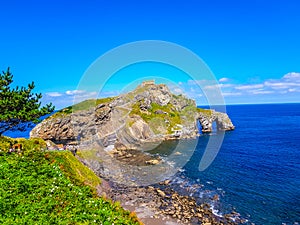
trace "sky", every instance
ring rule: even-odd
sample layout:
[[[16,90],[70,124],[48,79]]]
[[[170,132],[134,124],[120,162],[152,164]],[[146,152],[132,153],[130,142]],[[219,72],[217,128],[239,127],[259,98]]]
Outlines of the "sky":
[[[98,84],[100,78],[93,81],[94,89],[79,89],[82,78],[95,60],[104,55],[110,50],[128,43],[146,40],[159,40],[173,43],[188,49],[202,59],[204,63],[208,66],[218,82],[217,87],[221,88],[226,104],[269,103],[280,102],[300,102],[300,0],[247,0],[243,1],[235,0],[174,0],[130,1],[78,0],[74,1],[52,0],[12,0],[8,1],[0,0],[1,12],[0,26],[2,31],[0,37],[0,70],[6,70],[9,66],[14,76],[14,84],[24,86],[34,80],[36,86],[35,91],[43,94],[43,103],[53,102],[58,109],[72,104],[74,95],[80,95],[80,99],[109,96],[119,94],[135,81],[148,78],[162,77],[169,81],[172,91],[183,92],[195,99],[199,105],[205,104],[205,89],[211,89],[211,85],[198,86],[205,81],[193,79],[179,69],[157,63],[142,63],[128,66],[118,71],[105,84]],[[96,76],[102,76],[100,68]]]

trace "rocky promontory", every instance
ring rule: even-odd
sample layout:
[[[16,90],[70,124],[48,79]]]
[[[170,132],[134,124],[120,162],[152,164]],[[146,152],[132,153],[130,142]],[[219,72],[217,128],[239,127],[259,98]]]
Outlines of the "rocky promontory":
[[[177,182],[172,182],[182,159],[184,161],[189,154],[189,149],[187,154],[180,152],[181,146],[191,141],[196,141],[195,137],[203,133],[212,132],[214,128],[225,131],[233,130],[234,126],[227,114],[208,109],[197,108],[195,101],[184,96],[173,94],[165,84],[156,84],[152,81],[144,82],[132,91],[115,97],[100,99],[87,100],[61,110],[44,120],[33,129],[30,134],[31,137],[39,137],[54,145],[62,144],[60,146],[80,144],[78,153],[76,157],[95,172],[102,180],[104,185],[99,193],[121,203],[124,208],[137,212],[138,217],[143,219],[146,224],[238,224],[232,221],[232,216],[221,218],[215,215],[210,205],[188,195],[181,194],[176,191]],[[174,139],[163,143],[168,143],[176,144],[176,152],[174,149],[174,161],[168,163],[159,155],[137,150],[150,150],[162,141]],[[193,186],[196,190],[202,186]],[[175,139],[188,139],[179,141]],[[177,166],[176,160],[180,161]]]
[[[201,132],[212,132],[213,128],[212,123],[216,122],[217,129],[226,131],[235,129],[232,122],[226,113],[217,112],[213,110],[197,108],[195,101],[182,95],[174,95],[165,84],[156,84],[152,81],[144,82],[131,92],[114,97],[108,98],[87,100],[61,110],[43,121],[34,128],[29,135],[32,137],[39,137],[45,140],[50,140],[56,143],[60,143],[67,144],[75,141],[82,142],[96,141],[105,148],[121,150],[142,148],[144,143],[172,139],[191,138],[197,136]],[[198,125],[198,120],[201,126],[200,131]]]

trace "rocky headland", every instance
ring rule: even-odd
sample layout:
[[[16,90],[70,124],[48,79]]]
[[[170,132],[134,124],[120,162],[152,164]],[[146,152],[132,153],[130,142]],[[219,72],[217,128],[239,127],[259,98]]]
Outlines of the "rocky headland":
[[[227,113],[217,112],[213,110],[197,108],[195,101],[182,95],[174,95],[165,84],[160,84],[156,85],[153,81],[144,82],[131,92],[115,97],[95,100],[95,99],[85,101],[59,111],[36,126],[30,133],[30,137],[39,137],[45,140],[50,140],[56,143],[60,143],[67,144],[74,141],[83,142],[96,140],[105,148],[120,150],[142,148],[144,143],[172,139],[176,139],[191,138],[199,135],[198,121],[200,122],[202,132],[212,132],[212,123],[216,121],[217,129],[226,131],[235,129]]]

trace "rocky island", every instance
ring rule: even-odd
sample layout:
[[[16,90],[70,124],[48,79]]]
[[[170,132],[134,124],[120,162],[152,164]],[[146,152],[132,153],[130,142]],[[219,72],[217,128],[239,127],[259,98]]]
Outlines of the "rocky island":
[[[167,86],[163,84],[155,84],[154,81],[145,81],[134,90],[128,93],[109,98],[87,100],[70,107],[61,110],[37,125],[30,133],[30,137],[39,137],[45,140],[50,140],[56,143],[61,143],[66,144],[76,141],[88,141],[97,140],[104,148],[125,150],[128,149],[138,149],[142,147],[144,143],[172,139],[176,139],[191,138],[199,135],[198,120],[200,124],[202,132],[212,132],[212,123],[216,121],[217,129],[226,131],[235,129],[232,122],[226,113],[217,112],[213,110],[197,108],[195,101],[182,95],[174,95]]]

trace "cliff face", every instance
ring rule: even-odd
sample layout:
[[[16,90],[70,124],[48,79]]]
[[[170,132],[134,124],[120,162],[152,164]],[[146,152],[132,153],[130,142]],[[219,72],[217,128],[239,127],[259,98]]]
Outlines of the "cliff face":
[[[151,142],[165,139],[176,138],[189,138],[198,135],[197,121],[199,121],[202,127],[202,132],[212,132],[212,124],[215,120],[219,130],[233,130],[234,127],[227,114],[209,110],[197,109],[196,102],[181,95],[176,95],[172,94],[167,86],[162,84],[156,85],[152,82],[146,82],[137,87],[134,91],[112,98],[93,100],[88,100],[60,111],[38,124],[30,133],[30,137],[40,137],[46,140],[51,140],[57,143],[68,143],[74,141],[96,141],[104,147],[119,149],[137,149],[142,146],[145,142]]]

